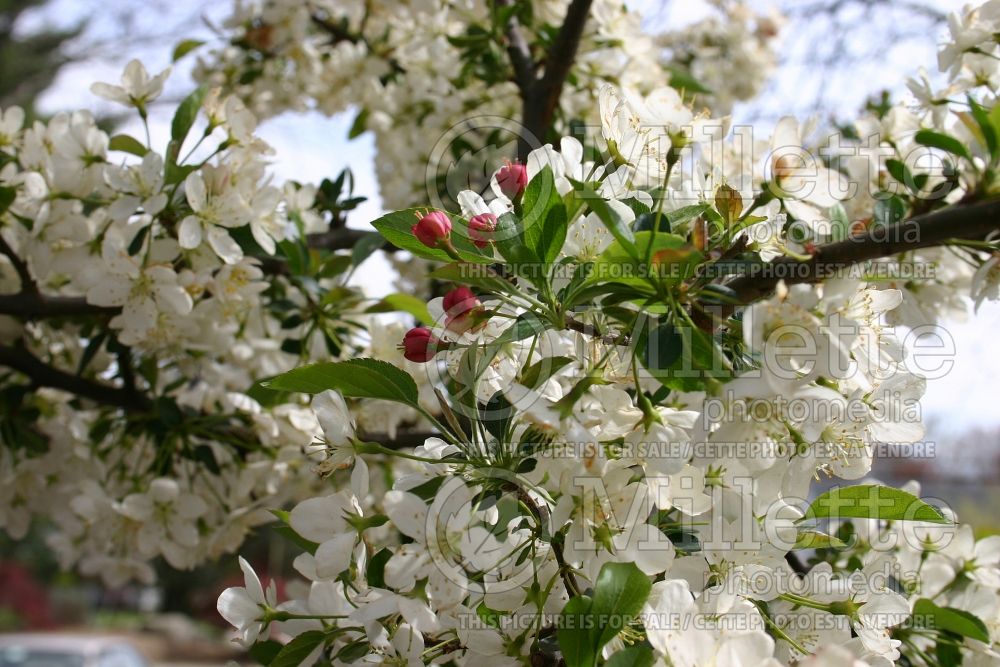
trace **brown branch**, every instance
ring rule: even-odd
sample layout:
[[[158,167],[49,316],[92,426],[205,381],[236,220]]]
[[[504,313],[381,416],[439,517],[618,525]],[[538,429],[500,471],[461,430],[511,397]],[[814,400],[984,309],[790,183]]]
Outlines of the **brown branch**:
[[[120,312],[120,308],[99,306],[88,303],[84,297],[49,296],[39,293],[22,291],[16,294],[6,294],[0,295],[0,315],[7,315],[27,319],[26,320],[62,317],[76,317],[96,315],[110,316]]]
[[[515,81],[523,97],[531,88],[535,81],[536,64],[533,59],[530,48],[516,16],[511,16],[506,26],[507,50],[514,71]],[[515,0],[496,0],[497,7],[510,7]]]
[[[35,387],[47,387],[61,390],[101,404],[138,412],[148,411],[151,406],[149,399],[140,393],[92,381],[51,366],[32,354],[21,341],[12,346],[0,346],[0,365],[6,366],[27,376]]]
[[[981,240],[991,233],[1000,231],[1000,198],[989,201],[953,206],[888,225],[871,228],[863,234],[838,242],[817,247],[809,259],[804,261],[782,256],[724,284],[734,291],[739,302],[746,304],[769,296],[782,279],[786,284],[813,283],[834,277],[850,266],[863,262],[918,249],[942,245],[951,239]]]
[[[311,234],[307,238],[307,245],[311,248],[329,250],[351,249],[358,241],[376,232],[372,232],[341,227],[324,232]],[[379,249],[389,252],[394,252],[398,249],[386,242]]]
[[[38,293],[37,285],[32,276],[26,262],[16,254],[16,253],[0,234],[0,254],[7,256],[20,280],[21,284],[21,291],[27,293]]]
[[[543,143],[552,124],[562,92],[563,87],[575,60],[593,0],[572,0],[562,26],[553,41],[544,63],[544,73],[541,79],[536,79],[527,91],[522,91],[522,120],[525,132],[519,139],[518,156],[523,162],[532,148]]]

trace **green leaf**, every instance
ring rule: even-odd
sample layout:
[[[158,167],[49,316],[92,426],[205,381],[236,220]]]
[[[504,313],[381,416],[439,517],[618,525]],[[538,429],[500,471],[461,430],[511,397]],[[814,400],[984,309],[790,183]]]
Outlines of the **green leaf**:
[[[258,663],[262,665],[269,665],[274,659],[283,647],[280,643],[274,640],[266,640],[264,641],[259,641],[248,649],[249,656]]]
[[[711,94],[711,90],[699,82],[689,73],[676,68],[670,68],[671,75],[670,76],[669,85],[673,88],[691,93]]]
[[[508,264],[510,269],[514,274],[522,277],[539,286],[545,283],[545,278],[535,265],[539,262],[533,247],[529,246],[525,236],[525,228],[518,217],[512,211],[499,216],[496,227],[495,236],[495,244],[498,251]]]
[[[501,443],[506,442],[508,430],[513,417],[514,412],[511,404],[502,391],[498,391],[490,398],[480,412],[480,418],[488,432],[492,435]]]
[[[908,167],[901,161],[897,159],[891,158],[886,160],[886,168],[889,174],[897,181],[905,185],[912,183],[912,179],[910,176]]]
[[[680,357],[683,350],[683,340],[671,321],[665,320],[650,328],[640,340],[638,350],[640,359],[644,367],[652,371],[669,369]]]
[[[701,262],[702,255],[686,243],[685,239],[675,234],[659,233],[654,236],[652,232],[644,231],[634,234],[634,241],[628,242],[631,250],[617,241],[610,244],[595,261],[594,265],[587,278],[587,283],[612,282],[638,287],[648,285],[651,271],[639,259],[649,253],[656,265],[658,278],[667,285],[679,282],[684,277],[689,277],[695,266]],[[659,252],[665,250],[678,251],[668,256]]]
[[[376,220],[372,224],[389,243],[422,258],[449,263],[452,259],[444,250],[427,247],[416,238],[411,231],[419,217],[427,213],[429,209],[423,208],[412,208],[390,213]],[[453,226],[451,241],[463,261],[478,263],[493,263],[493,256],[485,254],[469,240],[465,222],[450,216]]]
[[[942,641],[935,642],[934,651],[934,656],[938,662],[937,667],[961,667],[964,657],[960,646],[962,641],[960,636],[949,635],[949,633],[941,633],[959,644]]]
[[[848,546],[843,541],[835,537],[819,531],[811,530],[803,530],[798,533],[793,549],[808,549],[831,548],[840,549]]]
[[[387,362],[369,358],[360,358],[337,362],[323,362],[301,367],[277,376],[264,385],[270,389],[314,394],[330,389],[339,391],[346,397],[383,399],[418,407],[418,390],[413,378],[407,373]]]
[[[829,207],[828,212],[832,224],[831,233],[831,241],[835,242],[847,239],[850,235],[851,223],[847,213],[845,209],[841,203],[837,202],[833,206]]]
[[[489,626],[497,629],[501,628],[501,622],[506,614],[503,612],[491,609],[483,602],[476,607],[477,617]]]
[[[563,356],[557,356],[555,357],[544,357],[537,362],[524,369],[521,374],[520,383],[528,388],[533,389],[550,378],[563,368],[577,360],[572,358]]]
[[[190,39],[185,39],[177,44],[174,49],[172,56],[172,62],[176,62],[195,49],[206,43],[202,40]]]
[[[654,212],[648,212],[638,215],[632,226],[635,232],[652,231],[658,219],[659,222],[658,231],[667,233],[671,232],[671,227],[670,220],[667,214],[663,212],[656,213]]]
[[[366,568],[366,580],[370,587],[385,588],[384,572],[385,566],[394,553],[389,548],[383,548],[370,559]]]
[[[519,316],[511,326],[506,329],[495,339],[491,345],[498,346],[506,343],[519,341],[539,334],[550,328],[550,325],[536,314],[530,311],[528,311]]]
[[[704,286],[698,294],[698,298],[702,301],[713,303],[732,304],[740,304],[741,302],[738,294],[732,288],[719,284],[710,283]]]
[[[284,538],[311,554],[315,554],[320,545],[301,536],[290,526],[290,513],[284,510],[272,509],[268,511],[277,518],[281,523],[273,528],[275,531]]]
[[[995,104],[988,112],[988,122],[993,131],[993,135],[998,139],[998,149],[1000,149],[1000,104]]]
[[[924,129],[919,131],[914,135],[914,139],[918,144],[929,147],[936,148],[944,151],[964,158],[971,161],[972,158],[966,146],[957,139],[951,136],[931,130]]]
[[[269,667],[297,667],[325,640],[326,634],[321,630],[311,630],[298,635],[283,647],[271,662]]]
[[[365,132],[367,128],[367,120],[369,116],[369,110],[366,108],[362,108],[356,116],[348,133],[348,138],[353,139],[359,136]]]
[[[210,472],[215,475],[221,474],[221,469],[215,457],[213,449],[208,445],[203,444],[194,448],[190,455],[190,459],[199,463]]]
[[[362,236],[354,243],[351,254],[351,261],[354,266],[359,266],[377,250],[384,246],[385,240],[381,234],[377,233],[370,233]]]
[[[906,212],[906,205],[901,198],[895,195],[889,196],[884,192],[877,195],[874,211],[873,221],[876,226],[886,226],[898,223],[902,220]]]
[[[497,294],[509,294],[516,295],[520,292],[515,285],[501,276],[494,267],[486,265],[470,265],[458,262],[439,267],[430,273],[430,278],[476,287],[482,291]]]
[[[590,208],[598,217],[611,233],[619,247],[623,250],[626,256],[637,260],[639,256],[636,246],[636,237],[631,228],[614,208],[610,206],[606,200],[589,185],[585,185],[579,194]]]
[[[522,200],[522,214],[521,226],[524,245],[531,251],[538,262],[551,263],[558,255],[565,241],[567,230],[567,221],[566,210],[555,184],[554,176],[550,167],[546,166],[527,185]]]
[[[393,293],[384,297],[377,303],[369,307],[365,312],[372,313],[379,313],[400,311],[409,313],[422,323],[430,325],[434,323],[426,303],[422,300],[408,294],[400,293]]]
[[[669,232],[675,228],[686,224],[704,213],[710,206],[706,203],[700,203],[681,207],[672,211],[660,213],[660,223],[659,230]],[[657,217],[657,213],[649,212],[638,216],[633,226],[636,232],[647,231],[652,231],[654,221]]]
[[[599,651],[638,615],[647,599],[651,589],[650,579],[633,563],[607,563],[603,565],[598,575],[589,612],[596,622],[596,640],[595,651]]]
[[[16,188],[7,186],[0,186],[0,215],[6,212],[16,199],[17,192]]]
[[[360,639],[347,644],[339,650],[336,656],[335,664],[352,664],[369,654],[371,647],[366,639]]]
[[[177,142],[170,141],[171,148],[168,149],[168,161],[165,167],[165,175],[164,182],[168,185],[173,185],[185,180],[188,175],[197,170],[197,165],[192,164],[184,165],[177,165],[174,161],[178,156],[179,146]]]
[[[194,123],[201,108],[204,97],[207,91],[206,87],[199,87],[184,99],[176,111],[171,124],[171,138],[179,150]]]
[[[637,644],[623,650],[615,653],[604,663],[604,667],[652,667],[655,663],[655,657],[650,646],[642,644]]]
[[[991,157],[995,157],[998,152],[998,139],[996,130],[991,122],[990,115],[971,95],[967,95],[967,99],[971,110],[972,116],[979,128],[984,143]]]
[[[680,339],[681,355],[666,368],[654,368],[650,358],[648,363],[643,364],[647,371],[666,387],[681,391],[693,391],[704,390],[707,384],[717,380],[724,381],[732,376],[732,364],[715,338],[706,332],[690,326],[677,326],[674,331]],[[650,353],[644,351],[649,344],[646,339],[650,332],[647,326],[642,328],[637,343],[641,361],[647,358]]]
[[[989,630],[982,620],[969,612],[955,608],[938,606],[929,599],[923,598],[916,601],[913,610],[914,623],[915,627],[942,630],[951,632],[988,644],[990,640]]]
[[[141,157],[145,156],[149,152],[148,148],[132,136],[125,134],[118,134],[110,138],[109,145],[110,150],[126,152]]]
[[[562,655],[567,667],[592,667],[596,664],[597,652],[594,647],[595,635],[598,629],[592,627],[593,620],[591,615],[592,599],[586,596],[575,596],[568,601],[561,613],[561,621],[557,628],[557,639]]]
[[[953,523],[943,516],[939,510],[916,497],[901,490],[879,485],[858,485],[831,489],[814,500],[806,512],[805,518],[855,518],[914,521],[947,524]]]

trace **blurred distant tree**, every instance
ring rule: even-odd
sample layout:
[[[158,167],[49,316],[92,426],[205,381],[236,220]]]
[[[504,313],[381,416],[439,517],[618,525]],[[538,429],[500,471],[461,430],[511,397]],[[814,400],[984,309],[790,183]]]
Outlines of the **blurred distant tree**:
[[[16,105],[24,108],[32,116],[34,100],[51,84],[60,68],[73,60],[62,47],[68,41],[79,35],[83,28],[82,23],[71,29],[44,30],[21,36],[16,29],[18,20],[27,10],[45,5],[45,0],[0,0],[0,109]]]

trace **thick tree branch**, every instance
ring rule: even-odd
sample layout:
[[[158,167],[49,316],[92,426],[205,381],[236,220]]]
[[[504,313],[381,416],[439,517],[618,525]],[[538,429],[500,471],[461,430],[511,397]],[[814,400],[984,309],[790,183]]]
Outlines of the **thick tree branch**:
[[[20,342],[12,346],[0,346],[0,365],[8,367],[27,376],[35,387],[47,387],[62,390],[104,405],[112,406],[135,412],[148,411],[151,406],[149,399],[140,393],[99,383],[64,371],[47,364],[35,356]]]
[[[511,16],[506,27],[507,51],[514,71],[515,81],[521,92],[523,98],[535,83],[535,65],[530,48],[516,16]],[[502,7],[511,6],[515,0],[497,0],[497,6]]]
[[[519,138],[518,156],[523,162],[532,148],[543,143],[554,118],[565,82],[573,66],[593,0],[572,0],[563,23],[552,44],[544,62],[544,75],[539,79],[535,79],[528,90],[522,90],[522,121],[527,135]]]
[[[979,203],[954,206],[918,216],[893,224],[873,228],[864,233],[842,241],[817,247],[808,260],[780,257],[725,284],[734,291],[739,302],[746,304],[766,297],[772,293],[780,281],[791,284],[820,282],[840,274],[844,269],[859,263],[905,252],[944,244],[951,239],[982,239],[992,232],[1000,231],[1000,198]]]
[[[6,294],[0,295],[0,315],[7,315],[27,319],[38,319],[64,317],[76,317],[96,315],[110,316],[121,312],[119,308],[98,306],[88,303],[84,297],[49,296],[39,293],[22,291],[16,294]]]

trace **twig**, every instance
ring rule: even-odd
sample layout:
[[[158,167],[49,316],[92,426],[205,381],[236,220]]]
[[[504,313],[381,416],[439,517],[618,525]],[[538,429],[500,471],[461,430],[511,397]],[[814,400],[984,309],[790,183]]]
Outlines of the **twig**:
[[[63,317],[76,317],[96,315],[110,316],[119,313],[121,308],[99,306],[88,303],[84,297],[48,296],[40,293],[22,292],[15,294],[8,294],[0,295],[0,315],[6,315],[28,319],[39,319]]]
[[[817,247],[809,259],[801,260],[781,256],[760,267],[725,284],[734,291],[739,302],[745,304],[764,298],[772,293],[781,280],[787,284],[814,283],[833,277],[846,268],[859,263],[901,253],[943,244],[950,239],[984,239],[989,233],[1000,230],[1000,198],[975,204],[957,205],[888,225],[872,228],[863,234],[838,242]]]
[[[25,261],[19,257],[2,236],[0,234],[0,253],[7,256],[20,280],[22,293],[34,294],[38,293],[38,287]]]
[[[553,551],[561,577],[569,595],[580,595],[581,590],[575,578],[572,567],[565,561],[561,543],[554,534],[549,543]],[[541,524],[546,524],[549,520],[548,510],[540,507],[524,489],[518,488],[518,498],[536,517]]]
[[[151,407],[151,403],[147,397],[137,392],[92,381],[51,366],[32,354],[21,341],[12,346],[0,346],[0,365],[6,366],[27,376],[35,387],[47,387],[65,391],[100,404],[118,407],[129,411],[140,412],[148,411]]]
[[[519,22],[516,16],[511,16],[506,26],[507,50],[515,75],[515,81],[523,96],[529,91],[535,82],[535,76],[536,64],[533,59],[530,48],[523,33]],[[507,7],[512,5],[513,0],[497,0],[497,7]]]

